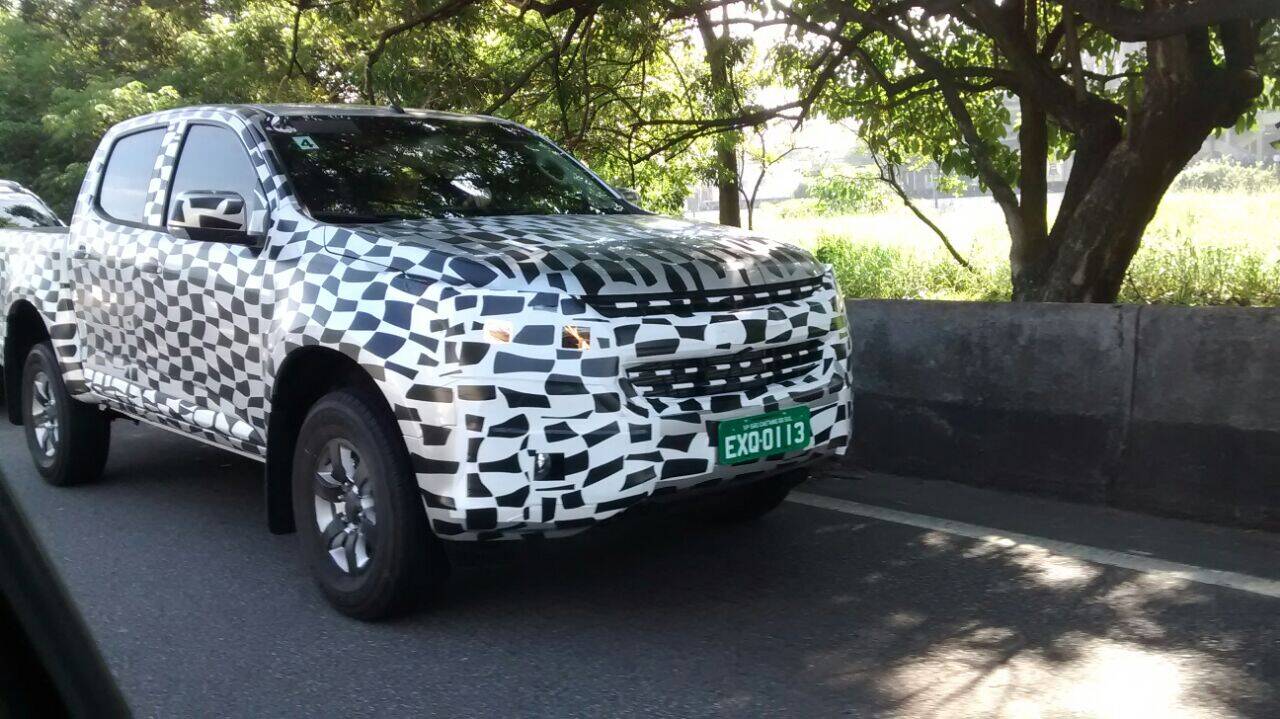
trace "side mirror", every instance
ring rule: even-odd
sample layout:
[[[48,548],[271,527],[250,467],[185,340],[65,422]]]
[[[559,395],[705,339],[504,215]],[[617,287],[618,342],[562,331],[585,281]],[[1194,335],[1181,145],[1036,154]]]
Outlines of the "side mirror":
[[[179,192],[170,203],[170,214],[167,225],[170,232],[176,236],[197,241],[220,242],[255,246],[261,243],[266,231],[265,211],[249,213],[244,199],[239,193],[227,191],[201,191]]]
[[[634,205],[638,205],[641,201],[641,195],[636,189],[630,188],[614,188],[616,193],[624,200]]]

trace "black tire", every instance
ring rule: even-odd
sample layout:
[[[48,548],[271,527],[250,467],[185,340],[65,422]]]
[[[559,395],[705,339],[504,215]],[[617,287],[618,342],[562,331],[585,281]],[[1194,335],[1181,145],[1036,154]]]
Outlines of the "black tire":
[[[704,499],[704,503],[697,512],[698,517],[709,522],[722,523],[743,523],[757,520],[780,506],[794,487],[808,477],[808,471],[800,470],[782,474],[778,476],[759,480],[745,486],[731,489]]]
[[[34,346],[27,355],[22,371],[21,412],[27,443],[38,472],[50,485],[71,486],[92,482],[100,477],[108,455],[110,440],[110,415],[98,407],[72,399],[67,391],[55,353],[50,343],[44,342]]]
[[[369,621],[385,618],[412,608],[443,579],[445,558],[428,526],[425,510],[403,441],[384,406],[364,390],[342,389],[324,396],[309,411],[300,431],[293,462],[292,483],[293,504],[302,553],[323,593],[333,606],[348,616]],[[331,546],[340,554],[330,554]]]

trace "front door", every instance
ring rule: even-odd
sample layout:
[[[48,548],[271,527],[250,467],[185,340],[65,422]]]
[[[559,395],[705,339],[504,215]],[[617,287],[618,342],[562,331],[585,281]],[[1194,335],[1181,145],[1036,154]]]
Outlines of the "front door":
[[[263,289],[268,261],[261,249],[233,243],[185,239],[165,232],[148,256],[140,273],[143,284],[138,313],[143,319],[142,335],[144,384],[155,389],[183,423],[213,439],[250,452],[263,447],[267,387],[263,375],[263,342],[271,306]],[[186,124],[174,172],[166,190],[164,217],[170,217],[172,199],[183,191],[229,191],[239,193],[246,201],[246,217],[265,208],[265,198],[252,162],[238,134],[228,126],[203,122]]]

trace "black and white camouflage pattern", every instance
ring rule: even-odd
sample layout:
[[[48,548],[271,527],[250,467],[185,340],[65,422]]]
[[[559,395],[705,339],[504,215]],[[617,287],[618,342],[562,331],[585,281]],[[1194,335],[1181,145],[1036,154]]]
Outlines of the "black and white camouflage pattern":
[[[7,307],[27,300],[45,317],[70,390],[79,397],[257,458],[265,458],[273,381],[291,353],[315,345],[342,352],[368,371],[396,413],[434,532],[450,539],[488,539],[577,531],[654,495],[762,477],[844,452],[850,433],[847,329],[833,276],[802,250],[725,228],[644,214],[419,220],[356,226],[325,225],[309,218],[297,201],[262,128],[278,114],[384,112],[377,110],[227,106],[181,109],[137,118],[113,127],[92,159],[68,235],[0,231],[0,290]],[[167,196],[184,130],[198,122],[224,125],[238,133],[257,171],[270,224],[264,247],[177,238],[162,227]],[[144,225],[127,225],[107,219],[94,205],[108,147],[122,135],[154,126],[167,130],[148,190]],[[809,450],[733,466],[716,465],[716,423],[798,405],[811,407],[813,442]],[[705,359],[733,369],[735,379],[704,395],[689,383],[668,393],[650,381],[675,366]],[[775,382],[756,364],[766,355],[806,360]],[[565,326],[588,329],[590,348],[565,349]],[[555,457],[553,476],[535,481],[533,462],[538,451]],[[487,340],[486,326],[510,327],[508,344]]]

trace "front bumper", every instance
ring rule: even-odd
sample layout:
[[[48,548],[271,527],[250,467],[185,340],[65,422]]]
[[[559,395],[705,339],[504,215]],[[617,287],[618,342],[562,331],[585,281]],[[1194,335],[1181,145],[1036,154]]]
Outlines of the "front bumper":
[[[446,360],[409,393],[419,407],[399,416],[433,530],[443,539],[480,540],[574,533],[656,496],[747,482],[844,454],[851,432],[851,400],[847,364],[849,343],[840,302],[833,283],[811,298],[727,313],[604,319],[581,307],[571,314],[555,303],[479,301],[453,310],[443,349]],[[648,394],[627,380],[632,368],[666,358],[717,357],[749,348],[791,345],[800,342],[822,344],[821,360],[805,374],[743,391],[675,398]],[[802,405],[810,408],[812,442],[807,449],[730,466],[717,464],[715,432],[719,422]],[[517,330],[511,344],[478,345],[468,333],[494,315],[486,309],[521,310],[513,317]],[[558,348],[556,323],[589,323],[595,342],[588,352]],[[537,477],[534,466],[538,453],[552,456],[552,473]]]
[[[727,412],[678,412],[667,415],[641,416],[625,405],[614,412],[592,412],[585,416],[560,416],[553,413],[525,414],[526,420],[485,426],[475,414],[468,424],[451,433],[443,445],[410,447],[413,456],[457,457],[417,463],[418,477],[433,530],[443,538],[461,540],[513,538],[523,535],[562,535],[579,531],[655,496],[747,482],[844,454],[850,437],[850,390],[842,381],[837,389],[815,393],[808,402],[786,401],[743,406]],[[807,449],[736,465],[716,464],[715,426],[722,421],[800,405],[810,406],[813,441]],[[536,478],[534,466],[536,452],[552,456],[550,477]]]

